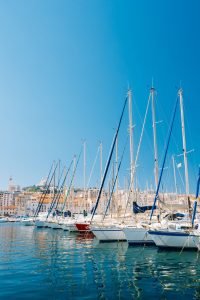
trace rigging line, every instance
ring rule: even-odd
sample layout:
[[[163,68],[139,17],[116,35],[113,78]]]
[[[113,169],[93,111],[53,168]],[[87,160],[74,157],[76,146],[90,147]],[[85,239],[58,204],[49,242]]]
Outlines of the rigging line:
[[[122,111],[119,122],[116,133],[115,134],[112,145],[108,159],[105,170],[101,184],[97,198],[95,206],[93,210],[93,211],[90,223],[91,222],[92,222],[94,215],[98,206],[99,201],[101,196],[102,191],[105,181],[106,177],[110,164],[113,153],[117,138],[121,124],[124,113],[128,98],[128,96],[126,96]]]
[[[97,152],[92,166],[88,181],[86,188],[86,191],[88,189],[92,175],[93,175],[94,167],[95,167],[98,156],[100,150],[100,146],[98,146]]]
[[[166,121],[163,121],[164,126],[166,123],[168,129],[169,127],[170,124],[169,124],[165,110],[163,110],[163,105],[162,107],[161,102],[158,102],[158,106],[160,107],[159,110],[163,114],[164,118],[162,118]],[[176,137],[175,139],[175,136],[173,132],[172,131],[172,135],[171,137],[174,144],[176,148],[177,152],[177,153],[181,153],[182,150],[182,146],[178,146],[177,139]],[[164,156],[164,152],[161,157],[162,159]],[[165,136],[166,136],[165,132],[164,135]],[[163,136],[163,133],[162,134]]]
[[[71,186],[72,186],[75,175],[79,161],[80,161],[81,153],[82,155],[83,148],[81,148],[81,150],[79,154],[78,159],[76,162],[75,167],[73,171],[72,177],[67,191],[66,196],[65,194],[63,205],[61,210],[61,214],[63,213],[66,203],[68,197],[71,190]]]
[[[114,190],[118,176],[121,166],[124,155],[126,148],[128,140],[128,136],[127,136],[125,144],[123,150],[120,161],[118,166],[117,173],[115,177],[115,178],[112,188],[109,200],[108,201],[107,205],[102,221],[103,222],[107,213],[108,209],[110,206],[110,205],[112,198]]]
[[[100,149],[100,144],[98,148],[97,147],[97,152],[94,160],[93,163],[90,173],[87,185],[86,186],[86,193],[85,193],[83,198],[84,200],[82,204],[79,209],[79,213],[80,215],[81,211],[85,209],[84,205],[86,204],[84,203],[87,198],[85,197],[88,197],[88,191],[90,182],[94,169],[94,168],[96,164],[97,159]],[[87,192],[87,196],[86,194]],[[87,211],[87,208],[86,209]]]
[[[189,133],[189,139],[190,145],[192,149],[195,149],[194,145],[192,141],[196,140],[194,138],[193,140],[191,126],[189,126],[188,115],[186,115],[185,117],[185,121],[186,127],[185,125],[188,135]],[[192,169],[194,173],[195,174],[193,174],[196,179],[196,168],[193,166],[198,165],[195,154],[193,157],[192,155],[193,164]]]
[[[165,153],[164,157],[160,174],[158,183],[156,192],[154,201],[151,212],[150,217],[150,221],[151,221],[155,207],[156,202],[158,198],[159,190],[162,178],[163,173],[166,160],[171,137],[171,135],[173,127],[176,114],[177,107],[178,103],[179,97],[177,97],[173,113],[173,115],[170,126],[167,140],[165,148]]]
[[[137,151],[136,156],[134,167],[134,174],[136,170],[136,168],[137,162],[139,157],[140,149],[143,137],[145,125],[146,124],[146,120],[148,112],[150,102],[151,98],[151,95],[149,95],[148,101],[147,105],[144,119],[142,128],[139,142]]]
[[[142,118],[139,110],[137,104],[136,100],[134,103],[134,106],[136,110],[138,117],[139,115],[140,124],[142,124]],[[147,136],[146,134],[147,137],[147,142],[148,140],[149,149],[150,147],[153,153],[153,149],[150,137],[148,132],[146,130]],[[149,94],[149,98],[151,98],[150,96]],[[149,100],[150,103],[150,99]],[[134,95],[133,96],[134,98]]]
[[[53,174],[52,172],[52,177],[51,178],[48,186],[46,190],[46,192],[40,206],[38,213],[39,213],[39,212],[41,208],[45,198],[48,192],[51,185],[53,179],[55,175],[56,171],[57,168],[59,163],[57,162],[56,166],[55,167]],[[55,197],[55,194],[54,195]]]
[[[56,203],[54,211],[55,210],[56,210],[59,204],[60,198],[61,198],[61,194],[63,190],[63,188],[65,184],[66,180],[70,170],[73,163],[73,158],[72,160],[68,169],[69,170],[67,170],[62,183],[59,194],[58,195],[57,199],[55,203]]]
[[[185,184],[183,178],[179,169],[179,168],[176,167],[178,171],[179,176],[181,180],[182,186],[182,188],[185,188]]]
[[[137,150],[135,162],[134,167],[133,173],[135,176],[136,167],[139,156],[140,150],[141,145],[143,137],[145,126],[148,112],[151,99],[151,94],[149,94],[149,95],[146,108],[145,114],[142,127],[140,138]],[[131,194],[131,187],[134,179],[134,175],[130,183],[129,188],[128,198],[126,204],[124,215],[124,219],[125,217],[125,216],[129,202]]]
[[[71,161],[71,162],[68,169],[67,170],[62,183],[60,191],[61,191],[58,197],[58,201],[57,199],[55,210],[57,209],[59,202],[62,190],[64,186],[68,175],[71,169],[72,165],[74,161],[74,157]]]
[[[44,192],[46,192],[47,183],[48,183],[50,175],[52,171],[54,164],[54,160],[52,164],[46,180],[44,187],[45,190],[44,191],[41,195],[41,196],[36,209],[35,212],[34,217],[36,217],[37,212],[42,199],[44,195]]]
[[[58,166],[58,163],[57,163],[52,174],[51,178],[44,194],[43,200],[42,198],[39,208],[38,206],[38,208],[37,215],[34,217],[36,218],[39,213],[45,198],[48,192],[52,181],[55,174],[56,170]]]
[[[172,173],[170,169],[170,165],[169,167],[164,168],[164,172],[165,171],[163,176],[165,176],[165,181],[166,185],[165,186],[163,182],[162,189],[163,187],[163,193],[167,192],[166,191],[166,189],[167,183],[168,183],[170,178],[170,174]]]
[[[94,160],[93,163],[90,173],[87,185],[86,186],[86,193],[84,193],[84,200],[82,204],[79,209],[79,213],[80,215],[81,211],[85,209],[84,205],[86,204],[84,203],[87,198],[85,197],[88,197],[88,191],[90,182],[94,169],[94,168],[96,164],[97,159],[100,149],[100,144],[99,147],[98,147],[96,155]],[[86,194],[87,192],[87,196]],[[87,208],[86,209],[87,211]]]
[[[192,223],[192,227],[194,227],[194,222],[196,214],[197,205],[197,201],[199,194],[200,178],[200,165],[199,167],[198,178],[197,182],[196,193],[195,199],[193,207]]]
[[[48,211],[48,213],[46,219],[47,220],[50,214],[54,207],[55,203],[56,203],[59,196],[59,194],[61,190],[62,187],[60,185],[61,180],[62,179],[65,168],[65,166],[64,166],[61,173],[59,175],[58,185],[59,192],[54,194],[50,207]],[[59,187],[60,186],[60,188]]]
[[[63,187],[65,183],[67,176],[67,174],[65,174],[62,185],[61,185],[59,190],[57,194],[57,198],[55,200],[55,206],[54,210],[56,210],[58,206],[60,200],[61,194],[63,191]],[[64,165],[62,172],[62,177],[64,173],[64,172],[66,169],[66,168]]]

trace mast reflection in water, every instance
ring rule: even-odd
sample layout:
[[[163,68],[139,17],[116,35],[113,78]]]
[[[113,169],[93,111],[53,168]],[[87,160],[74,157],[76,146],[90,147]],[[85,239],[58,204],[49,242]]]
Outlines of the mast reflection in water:
[[[146,299],[154,296],[158,299],[200,299],[200,261],[196,252],[176,252],[158,251],[156,247],[128,247],[126,243],[107,243],[99,244],[91,235],[77,234],[70,234],[64,230],[38,229],[11,223],[0,224],[0,299],[47,299],[99,299]]]

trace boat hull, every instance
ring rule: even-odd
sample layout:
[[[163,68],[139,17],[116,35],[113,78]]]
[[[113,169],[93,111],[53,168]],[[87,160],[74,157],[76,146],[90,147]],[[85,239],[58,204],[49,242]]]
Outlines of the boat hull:
[[[79,232],[90,232],[91,231],[90,228],[90,224],[88,223],[77,223],[75,224],[77,229],[78,229]]]
[[[95,236],[100,242],[107,242],[122,241],[126,241],[126,238],[124,233],[120,228],[116,227],[92,227],[91,230],[92,232]]]
[[[159,230],[161,231],[149,231],[149,235],[151,236],[155,243],[157,247],[161,248],[176,249],[197,249],[197,247],[194,240],[194,235],[185,232],[169,231],[165,231]]]
[[[32,220],[28,220],[26,221],[22,221],[22,224],[25,226],[34,226],[35,224],[36,223]]]
[[[61,224],[61,229],[65,231],[68,231],[68,224]]]
[[[198,250],[200,250],[200,236],[196,235],[194,237],[193,235],[193,240]]]
[[[0,223],[8,222],[8,218],[1,218],[0,221]]]
[[[46,222],[45,221],[37,220],[35,222],[35,226],[39,228],[46,228],[47,226],[46,227]]]
[[[126,239],[129,245],[155,245],[154,241],[148,233],[147,229],[143,228],[131,227],[125,227],[123,230]]]
[[[62,229],[62,225],[56,222],[54,222],[56,223],[52,222],[51,227],[53,229]]]

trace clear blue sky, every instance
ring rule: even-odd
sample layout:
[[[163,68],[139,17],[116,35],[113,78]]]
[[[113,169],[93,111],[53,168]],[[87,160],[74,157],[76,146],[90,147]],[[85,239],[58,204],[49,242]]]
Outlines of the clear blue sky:
[[[100,139],[104,143],[104,162],[105,162],[115,128],[117,124],[128,85],[132,88],[134,95],[134,121],[136,125],[135,150],[137,145],[141,124],[138,112],[143,117],[152,77],[157,91],[157,119],[164,121],[158,125],[158,137],[159,159],[162,155],[164,139],[167,131],[167,126],[180,82],[181,81],[184,92],[186,127],[188,150],[195,148],[195,152],[189,155],[189,162],[191,186],[191,192],[194,191],[196,175],[200,161],[199,133],[200,129],[199,115],[200,57],[200,20],[199,16],[200,6],[199,1],[169,0],[140,1],[132,0],[96,0],[22,1],[0,1],[0,135],[1,139],[0,156],[0,188],[6,188],[10,174],[14,177],[14,182],[23,186],[34,184],[47,173],[53,159],[60,159],[69,163],[73,154],[78,152],[83,138],[87,140],[88,155],[87,168],[88,174]],[[151,118],[149,117],[147,132],[150,140],[145,143],[141,152],[139,180],[143,186],[147,180],[153,183]],[[169,158],[172,153],[179,154],[182,148],[180,136],[181,132],[179,119],[177,119],[174,135],[177,145],[172,142]],[[77,185],[81,183],[81,169],[77,179]],[[128,165],[128,151],[126,157]]]

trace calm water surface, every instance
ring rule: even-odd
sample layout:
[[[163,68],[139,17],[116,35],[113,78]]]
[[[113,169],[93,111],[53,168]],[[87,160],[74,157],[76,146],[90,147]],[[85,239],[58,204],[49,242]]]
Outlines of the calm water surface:
[[[176,252],[158,251],[156,247],[128,247],[126,243],[119,243],[99,244],[93,237],[76,234],[70,234],[61,230],[45,229],[39,229],[11,223],[0,224],[0,299],[149,299],[153,297],[157,299],[200,299],[200,259],[197,252]]]

